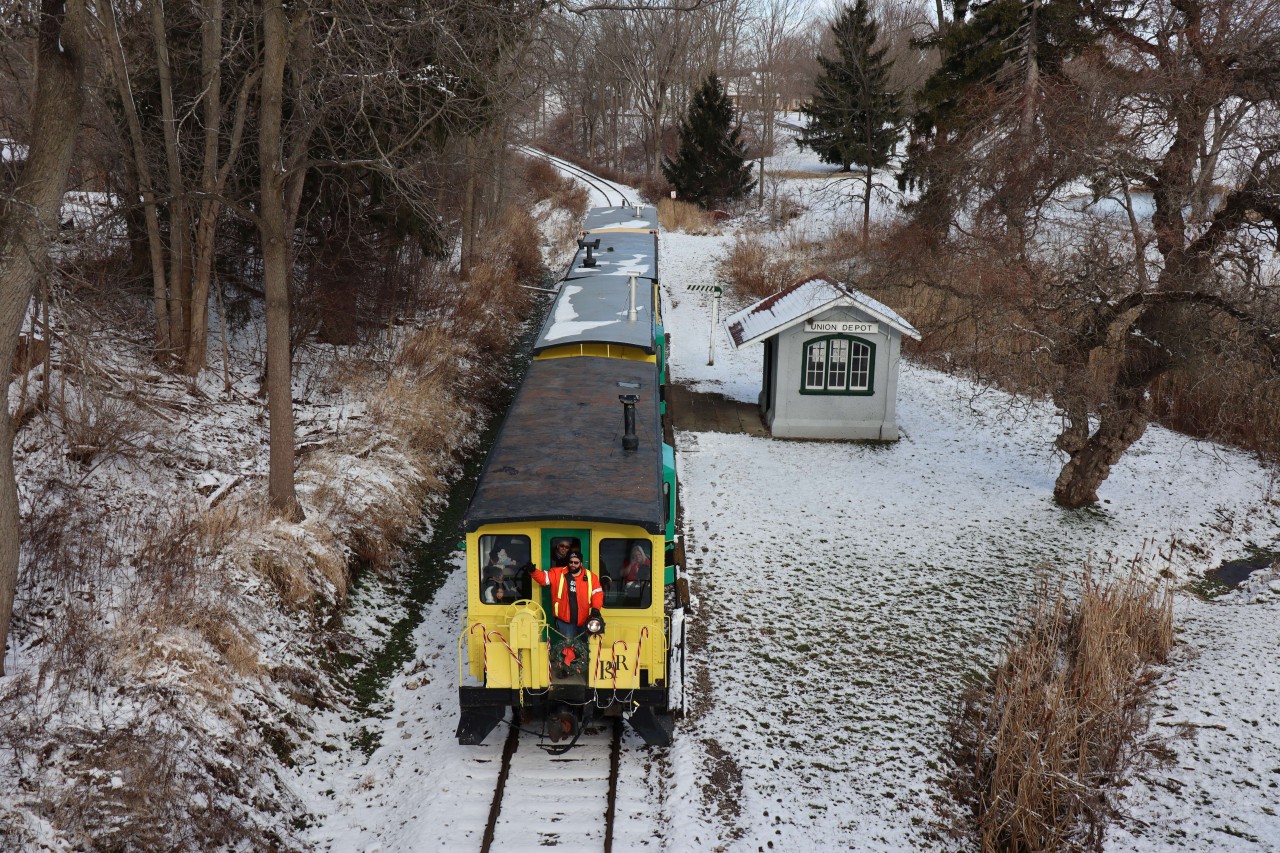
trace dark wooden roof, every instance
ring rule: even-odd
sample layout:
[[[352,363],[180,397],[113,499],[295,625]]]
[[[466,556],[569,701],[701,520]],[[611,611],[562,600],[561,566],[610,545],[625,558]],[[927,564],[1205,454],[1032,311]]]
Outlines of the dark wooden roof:
[[[584,356],[572,358],[533,361],[492,447],[463,522],[465,531],[473,531],[483,524],[519,521],[552,520],[636,524],[656,534],[663,531],[661,430],[658,409],[657,367],[654,363]],[[636,418],[639,447],[635,452],[622,450],[623,407],[618,398],[622,394],[637,394]]]

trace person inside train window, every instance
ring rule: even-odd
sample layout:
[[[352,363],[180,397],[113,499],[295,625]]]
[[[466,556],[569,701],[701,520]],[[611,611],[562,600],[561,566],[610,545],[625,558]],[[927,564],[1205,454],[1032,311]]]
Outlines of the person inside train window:
[[[551,551],[551,568],[562,567],[568,565],[570,551],[581,551],[579,540],[569,537],[561,537],[553,540]]]
[[[649,546],[647,542],[635,541],[631,546],[627,560],[623,565],[622,578],[625,583],[633,583],[651,580],[651,562],[648,551]]]
[[[482,600],[484,600],[485,584],[489,581],[495,570],[501,574],[501,579],[505,589],[505,602],[510,603],[522,597],[527,599],[529,590],[525,590],[523,595],[520,594],[521,578],[517,577],[517,567],[527,561],[530,553],[529,536],[507,536],[485,535],[480,537],[478,552],[484,556],[480,563],[478,581],[481,585]]]
[[[649,540],[634,538],[606,538],[599,541],[599,552],[601,561],[608,561],[608,565],[618,567],[615,571],[616,581],[610,584],[606,591],[606,604],[610,607],[637,608],[648,608],[652,601],[653,570],[652,565],[652,545]]]
[[[515,600],[515,596],[505,584],[502,569],[498,567],[486,567],[486,579],[481,588],[481,599],[484,604],[507,604]]]
[[[585,567],[581,552],[571,550],[567,556],[567,565],[539,571],[533,564],[526,564],[524,568],[534,582],[551,589],[554,627],[566,640],[572,640],[584,632],[589,617],[604,604],[603,590],[597,575]]]
[[[516,570],[518,566],[522,565],[529,560],[528,541],[526,537],[510,537],[500,552],[501,563],[505,572],[509,575]]]

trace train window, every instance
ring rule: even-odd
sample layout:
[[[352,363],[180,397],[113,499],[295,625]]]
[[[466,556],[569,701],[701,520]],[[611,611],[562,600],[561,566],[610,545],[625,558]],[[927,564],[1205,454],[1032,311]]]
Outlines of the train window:
[[[519,572],[519,568],[528,562],[531,554],[529,537],[517,535],[485,535],[480,537],[480,577],[481,601],[486,604],[508,604],[520,599],[529,598],[531,593],[529,577]]]
[[[600,552],[601,580],[605,591],[605,607],[626,608],[648,608],[652,600],[652,542],[647,539],[629,538],[601,539]]]

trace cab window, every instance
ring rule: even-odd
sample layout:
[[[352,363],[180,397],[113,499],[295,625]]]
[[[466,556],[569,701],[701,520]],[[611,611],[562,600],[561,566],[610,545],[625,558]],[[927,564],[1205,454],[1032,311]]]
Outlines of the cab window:
[[[528,577],[519,572],[520,567],[529,562],[530,540],[528,536],[510,535],[482,535],[479,540],[480,553],[479,572],[480,596],[482,603],[497,605],[509,604],[520,599],[528,598],[530,594]]]
[[[602,539],[599,546],[601,582],[605,592],[604,603],[606,607],[623,608],[648,608],[652,601],[652,544],[650,539]]]

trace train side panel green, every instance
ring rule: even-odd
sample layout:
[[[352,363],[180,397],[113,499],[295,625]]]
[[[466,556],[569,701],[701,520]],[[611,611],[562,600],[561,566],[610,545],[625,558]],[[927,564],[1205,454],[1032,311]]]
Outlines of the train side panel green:
[[[663,460],[663,492],[665,524],[665,541],[668,554],[673,552],[675,544],[677,482],[674,449],[671,445],[664,443],[662,456]],[[667,559],[665,571],[667,584],[673,584],[675,580],[674,568],[672,561]]]

